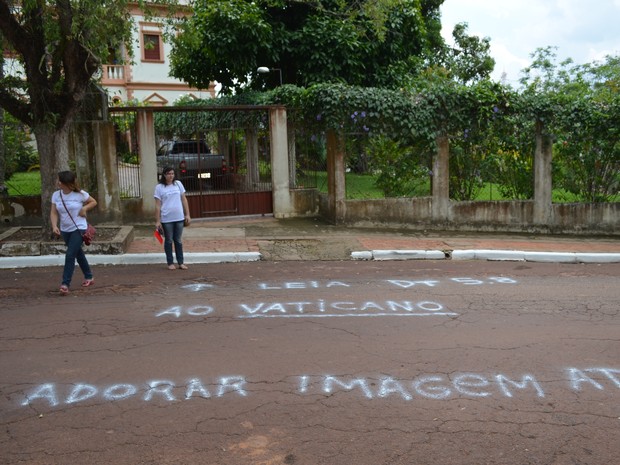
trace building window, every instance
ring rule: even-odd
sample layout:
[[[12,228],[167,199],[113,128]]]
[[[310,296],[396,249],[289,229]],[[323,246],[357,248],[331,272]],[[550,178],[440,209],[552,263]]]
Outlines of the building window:
[[[161,34],[150,33],[143,33],[142,37],[143,53],[142,55],[143,61],[156,61],[160,62],[163,61],[162,54],[162,47]]]
[[[156,34],[145,33],[143,36],[144,60],[147,61],[160,61],[161,57],[160,36]]]

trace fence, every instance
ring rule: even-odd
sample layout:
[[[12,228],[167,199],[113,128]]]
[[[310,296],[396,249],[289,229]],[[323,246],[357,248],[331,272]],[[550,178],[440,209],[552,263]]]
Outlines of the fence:
[[[111,109],[110,114],[110,119],[114,124],[114,128],[119,191],[121,199],[139,198],[142,196],[140,179],[141,175],[140,170],[140,151],[137,143],[136,116],[136,112],[115,112]]]

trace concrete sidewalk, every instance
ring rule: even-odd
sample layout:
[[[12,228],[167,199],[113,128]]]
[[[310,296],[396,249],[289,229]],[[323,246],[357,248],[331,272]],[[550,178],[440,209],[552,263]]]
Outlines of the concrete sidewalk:
[[[446,260],[501,260],[568,263],[620,263],[620,237],[550,236],[523,234],[504,234],[448,232],[444,233],[382,228],[353,228],[331,225],[318,218],[299,218],[280,220],[270,217],[237,217],[194,220],[191,226],[184,230],[183,240],[186,264],[268,260],[273,261],[306,260],[395,260],[419,259]],[[137,264],[165,264],[163,248],[153,235],[154,225],[134,226],[134,238],[124,255],[89,255],[89,262],[94,265]],[[64,255],[50,256],[0,258],[0,268],[63,265]]]

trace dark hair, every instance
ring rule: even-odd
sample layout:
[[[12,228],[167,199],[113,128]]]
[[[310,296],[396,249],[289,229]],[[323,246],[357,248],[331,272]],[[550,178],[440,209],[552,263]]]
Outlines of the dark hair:
[[[76,192],[80,192],[80,188],[76,180],[76,174],[71,171],[62,171],[58,173],[58,180],[72,191]]]
[[[159,179],[159,183],[165,185],[167,185],[166,177],[166,173],[170,172],[171,171],[175,171],[173,167],[169,166],[165,166],[162,171]]]

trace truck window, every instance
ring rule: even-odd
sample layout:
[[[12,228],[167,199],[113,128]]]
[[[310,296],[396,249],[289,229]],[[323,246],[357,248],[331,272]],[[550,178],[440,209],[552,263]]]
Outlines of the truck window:
[[[210,153],[209,149],[204,142],[192,141],[188,141],[184,142],[176,142],[174,145],[171,153]]]

